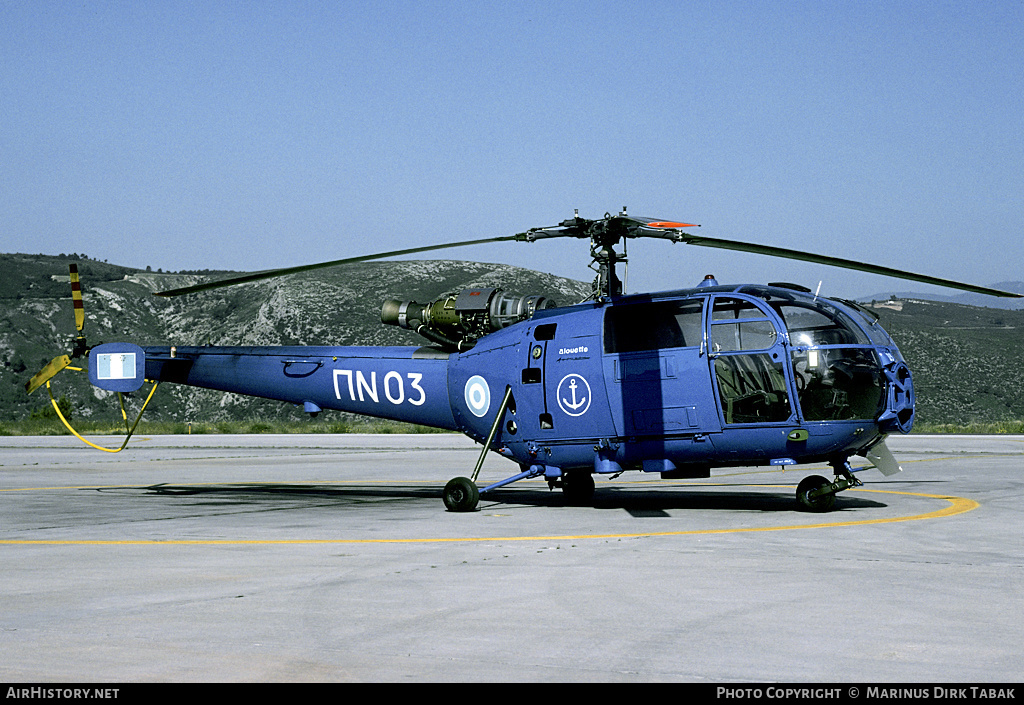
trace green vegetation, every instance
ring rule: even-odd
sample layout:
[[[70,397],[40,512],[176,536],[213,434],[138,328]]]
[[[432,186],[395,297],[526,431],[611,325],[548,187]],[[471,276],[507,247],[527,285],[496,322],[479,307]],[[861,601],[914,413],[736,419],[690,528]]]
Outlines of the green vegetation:
[[[327,421],[257,420],[223,421],[196,423],[161,421],[140,421],[134,435],[205,434],[342,434],[349,433],[394,434],[449,433],[442,429],[393,421],[368,418],[364,420]],[[17,421],[0,422],[0,436],[38,435],[43,436],[72,435],[54,414],[52,418],[35,417]],[[123,436],[126,430],[123,424],[97,421],[77,421],[72,423],[76,431],[86,436],[105,435]]]
[[[922,427],[937,428],[1019,428],[1024,415],[1024,367],[1021,363],[1021,351],[1024,347],[1024,311],[982,308],[952,303],[906,300],[898,303],[898,309],[877,308],[881,323],[897,343],[913,374],[917,413],[915,431]],[[1002,432],[977,430],[960,432]]]
[[[1024,434],[1024,420],[1009,420],[1011,421],[987,422],[977,422],[964,424],[944,423],[915,423],[912,433],[917,434],[980,434],[984,435],[1013,434]]]
[[[27,396],[24,383],[56,355],[72,350],[75,331],[67,264],[75,262],[82,277],[86,314],[85,332],[91,344],[124,340],[154,345],[422,345],[424,340],[408,330],[380,325],[380,303],[387,298],[431,300],[444,293],[471,286],[497,286],[522,294],[543,293],[564,304],[579,301],[590,291],[590,285],[503,265],[448,261],[363,263],[287,277],[260,284],[172,299],[154,297],[151,292],[203,280],[209,273],[169,273],[117,266],[80,255],[0,254],[0,434],[66,434],[43,388]],[[892,335],[913,373],[917,410],[914,433],[1024,433],[1024,311],[894,297],[874,304],[882,326]],[[328,411],[311,421],[299,406],[171,384],[160,385],[137,433],[189,433],[187,419],[193,419],[191,433],[389,433],[426,431],[408,425]],[[64,413],[73,413],[75,426],[88,434],[123,433],[116,399],[91,387],[85,374],[67,371],[55,378],[52,388]],[[128,400],[128,415],[134,420],[144,396],[138,393]]]

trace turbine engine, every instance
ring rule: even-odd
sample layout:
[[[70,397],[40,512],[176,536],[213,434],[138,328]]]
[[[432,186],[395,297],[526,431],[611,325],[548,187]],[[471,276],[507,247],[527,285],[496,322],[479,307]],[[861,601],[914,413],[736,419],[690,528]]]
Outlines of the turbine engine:
[[[474,288],[448,294],[429,303],[421,304],[414,301],[384,300],[381,312],[381,322],[414,331],[447,349],[462,351],[470,349],[479,338],[513,324],[530,318],[538,310],[556,307],[556,303],[541,295],[520,296],[495,288]]]

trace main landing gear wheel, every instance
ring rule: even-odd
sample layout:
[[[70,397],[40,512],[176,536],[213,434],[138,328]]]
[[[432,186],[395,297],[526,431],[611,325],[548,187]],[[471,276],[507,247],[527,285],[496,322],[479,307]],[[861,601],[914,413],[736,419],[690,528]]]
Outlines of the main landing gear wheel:
[[[833,484],[823,477],[815,475],[805,478],[800,482],[796,491],[796,498],[802,509],[813,512],[826,512],[832,510],[836,500],[834,492],[812,496],[812,492]]]
[[[454,512],[470,512],[475,510],[479,501],[479,491],[475,483],[467,477],[456,477],[448,482],[444,488],[443,499],[445,505],[448,510]]]
[[[564,474],[561,481],[563,496],[567,503],[574,506],[584,505],[592,502],[595,489],[595,482],[591,473],[587,471],[569,471]]]

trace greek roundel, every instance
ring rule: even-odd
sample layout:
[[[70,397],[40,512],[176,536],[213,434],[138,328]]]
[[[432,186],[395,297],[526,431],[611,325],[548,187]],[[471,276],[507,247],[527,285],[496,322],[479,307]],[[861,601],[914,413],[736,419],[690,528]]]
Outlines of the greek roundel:
[[[490,401],[490,393],[488,385],[485,379],[479,375],[474,375],[467,380],[464,391],[464,395],[467,406],[472,414],[478,417],[482,417],[486,415],[489,409]]]

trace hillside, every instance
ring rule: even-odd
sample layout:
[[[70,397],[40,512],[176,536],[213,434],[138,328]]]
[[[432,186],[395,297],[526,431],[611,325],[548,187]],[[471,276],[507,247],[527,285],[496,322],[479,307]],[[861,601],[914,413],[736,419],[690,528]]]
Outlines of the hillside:
[[[918,419],[924,422],[961,424],[1024,419],[1024,310],[986,308],[954,303],[909,299],[873,304],[882,324],[898,344],[914,375]]]
[[[867,297],[859,297],[861,301],[869,300],[904,299],[962,304],[982,308],[1005,309],[1019,310],[1024,308],[1024,298],[1011,298],[995,297],[982,294],[962,292],[944,295],[906,291],[901,291],[894,293],[882,293]],[[992,288],[1014,293],[1024,294],[1024,281],[1007,281],[990,284]]]
[[[147,345],[423,345],[424,339],[409,331],[380,324],[380,305],[387,297],[427,302],[445,293],[475,286],[497,286],[517,294],[542,294],[561,304],[575,303],[588,295],[591,285],[505,265],[450,261],[381,262],[349,265],[172,299],[151,296],[153,292],[222,277],[226,273],[176,274],[141,271],[76,257],[0,254],[0,422],[22,419],[50,404],[45,388],[26,396],[24,382],[56,355],[70,351],[75,333],[67,263],[78,262],[86,314],[85,334],[90,344],[123,340]],[[290,405],[164,384],[157,393],[146,415],[151,420],[208,421],[257,418],[304,418],[302,412]],[[54,380],[55,396],[67,396],[78,417],[117,418],[116,402],[90,386],[84,375],[63,373]]]
[[[469,286],[498,286],[517,294],[542,294],[567,305],[587,296],[591,285],[505,265],[449,261],[378,262],[345,266],[173,299],[153,297],[152,292],[222,276],[227,273],[169,273],[142,271],[79,257],[13,254],[0,256],[0,422],[23,419],[50,406],[45,390],[26,396],[24,382],[55,355],[70,350],[74,332],[67,264],[77,261],[82,280],[90,344],[123,339],[143,344],[212,345],[246,344],[419,345],[424,341],[413,333],[379,323],[381,301],[387,298],[428,300]],[[898,299],[872,304],[914,372],[920,422],[960,424],[1024,419],[1024,311],[978,307],[948,302]],[[300,410],[280,403],[165,385],[157,393],[147,415],[148,419],[205,422],[233,419],[304,418]],[[83,375],[63,373],[54,382],[56,396],[66,396],[79,418],[116,419],[116,403],[89,385]]]

